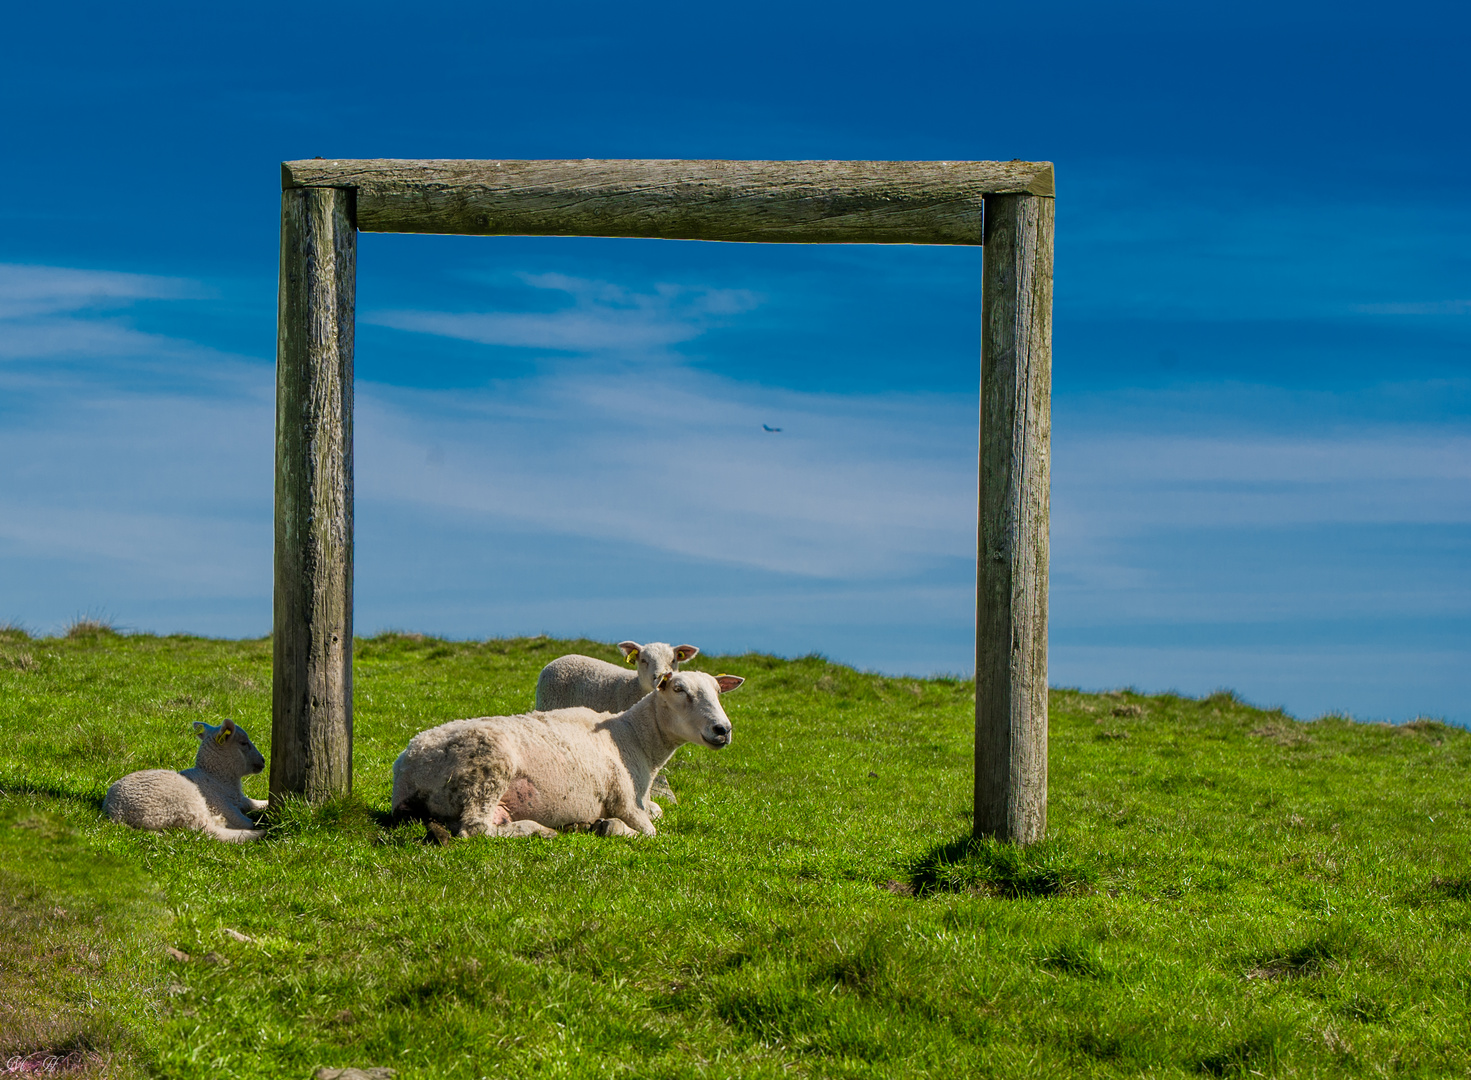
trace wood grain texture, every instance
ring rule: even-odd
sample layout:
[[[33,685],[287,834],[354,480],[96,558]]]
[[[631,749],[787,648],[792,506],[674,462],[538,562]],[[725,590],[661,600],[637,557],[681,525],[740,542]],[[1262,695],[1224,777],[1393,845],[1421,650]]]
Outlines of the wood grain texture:
[[[357,242],[351,190],[295,189],[283,192],[279,297],[275,486],[275,546],[273,708],[270,797],[294,794],[315,801],[350,792],[352,756],[353,399],[355,272]]]
[[[1028,195],[987,196],[983,286],[977,599],[975,834],[1026,844],[1042,840],[1046,829],[1047,763],[1047,633],[1050,490],[1050,389],[1054,200]]]
[[[759,242],[977,244],[982,242],[984,196],[997,192],[1053,195],[1053,170],[1050,162],[573,160],[569,161],[491,161],[309,160],[282,163],[283,188],[351,188],[357,191],[357,222],[362,231],[496,235],[567,235]]]

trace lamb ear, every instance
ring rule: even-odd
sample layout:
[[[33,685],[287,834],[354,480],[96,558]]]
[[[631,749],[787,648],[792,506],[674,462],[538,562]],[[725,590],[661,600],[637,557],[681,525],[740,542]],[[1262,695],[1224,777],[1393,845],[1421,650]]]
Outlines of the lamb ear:
[[[636,663],[641,647],[639,643],[632,641],[619,642],[618,647],[624,654],[625,659],[629,664]]]
[[[674,651],[675,659],[679,662],[686,662],[694,657],[699,651],[698,647],[686,644],[675,647]]]
[[[666,688],[672,676],[671,673],[666,672],[658,679],[656,686],[657,689],[662,690]]]
[[[208,725],[200,721],[195,721],[192,725],[193,732],[197,737],[202,738],[208,733]]]
[[[735,690],[745,682],[743,677],[725,674],[720,674],[715,676],[720,688],[722,694]]]

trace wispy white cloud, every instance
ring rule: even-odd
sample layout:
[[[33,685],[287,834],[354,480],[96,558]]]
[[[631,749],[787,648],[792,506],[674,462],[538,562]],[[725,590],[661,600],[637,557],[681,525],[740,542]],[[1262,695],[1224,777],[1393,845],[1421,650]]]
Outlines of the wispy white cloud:
[[[0,318],[0,359],[80,357],[146,357],[178,352],[181,343],[165,336],[146,333],[110,320],[80,318],[69,314],[11,320]]]
[[[0,459],[7,463],[0,489],[0,617],[50,629],[83,611],[104,610],[129,626],[162,631],[186,629],[207,633],[257,634],[268,628],[271,563],[272,380],[269,369],[241,367],[232,380],[213,383],[208,394],[187,395],[99,386],[82,375],[68,381],[53,380],[36,405],[0,424]]]
[[[1056,500],[1064,511],[1053,527],[1094,536],[1141,533],[1162,527],[1282,527],[1296,524],[1471,523],[1471,436],[1456,430],[1437,431],[1384,425],[1355,436],[1332,434],[1283,437],[1266,435],[1206,436],[1055,432]]]
[[[1471,314],[1471,300],[1453,300],[1436,301],[1362,304],[1354,305],[1354,311],[1365,314],[1396,315],[1462,315]]]
[[[208,294],[196,283],[185,279],[50,266],[0,263],[0,319],[16,319],[89,309],[115,308],[141,300],[193,298]]]
[[[597,536],[688,556],[824,578],[906,573],[937,559],[966,557],[974,528],[975,424],[971,402],[947,396],[860,398],[755,389],[702,373],[678,371],[651,377],[626,370],[616,374],[546,377],[475,392],[411,392],[364,385],[359,391],[359,487],[360,495],[513,520],[569,535]],[[762,423],[783,429],[768,434]]]
[[[35,382],[40,371],[28,374],[13,366],[17,360],[132,361],[154,369],[173,361],[189,369],[191,382],[211,377],[211,367],[238,360],[191,342],[136,329],[125,319],[126,309],[143,301],[197,299],[211,294],[204,286],[186,279],[36,265],[0,264],[0,360],[11,362],[3,378],[12,386]]]
[[[138,329],[130,323],[128,308],[141,302],[193,300],[213,296],[212,290],[197,282],[179,278],[33,265],[0,264],[0,362],[0,389],[71,393],[77,369],[88,368],[93,388],[146,375],[167,375],[177,391],[227,392],[254,361],[185,339]]]
[[[1471,523],[1471,439],[1462,426],[1333,421],[1316,430],[1299,418],[1288,435],[1262,426],[1285,413],[1312,416],[1311,408],[1291,394],[1216,395],[1202,390],[1193,403],[1178,393],[1103,395],[1085,415],[1074,409],[1054,420],[1052,548],[1055,626],[1194,625],[1340,621],[1343,626],[1391,619],[1462,619],[1471,608],[1471,581],[1450,538]],[[1119,406],[1111,423],[1104,403]]]
[[[696,338],[717,321],[754,309],[761,298],[748,290],[695,288],[666,284],[657,285],[650,291],[641,292],[608,282],[580,278],[558,273],[520,275],[524,284],[532,289],[564,294],[572,303],[554,312],[452,312],[413,310],[365,311],[360,317],[366,323],[401,330],[447,337],[484,344],[575,352],[626,352],[658,350]]]
[[[367,313],[362,321],[392,329],[429,334],[490,345],[574,351],[647,349],[672,345],[699,336],[700,328],[689,323],[648,317],[576,311],[555,314],[467,313],[386,310]]]
[[[212,620],[229,598],[259,594],[270,566],[270,539],[261,526],[269,521],[272,376],[269,367],[180,338],[138,331],[118,317],[134,302],[198,298],[209,291],[187,280],[54,267],[0,266],[0,394],[5,416],[0,428],[0,553],[0,594],[14,607],[0,615],[44,626],[102,604],[128,621],[139,605],[162,614],[189,605],[196,630],[258,632],[256,624]]]

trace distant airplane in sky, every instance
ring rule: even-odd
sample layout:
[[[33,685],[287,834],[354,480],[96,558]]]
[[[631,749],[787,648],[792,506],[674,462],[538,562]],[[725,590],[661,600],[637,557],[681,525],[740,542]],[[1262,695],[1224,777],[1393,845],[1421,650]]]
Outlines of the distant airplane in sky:
[[[779,427],[772,427],[767,425],[763,423],[762,427],[765,431],[770,432],[780,432],[782,429]]]

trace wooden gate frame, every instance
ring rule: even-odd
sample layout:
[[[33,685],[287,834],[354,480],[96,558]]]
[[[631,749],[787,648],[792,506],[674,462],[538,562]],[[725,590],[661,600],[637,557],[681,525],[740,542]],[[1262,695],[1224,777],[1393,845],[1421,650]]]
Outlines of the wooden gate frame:
[[[353,359],[357,232],[628,237],[748,242],[984,245],[977,564],[975,834],[1030,844],[1045,833],[1047,762],[1047,629],[1054,170],[1049,162],[556,160],[552,161],[318,160],[283,162],[277,375],[271,799],[294,794],[315,801],[350,792],[352,763]]]

